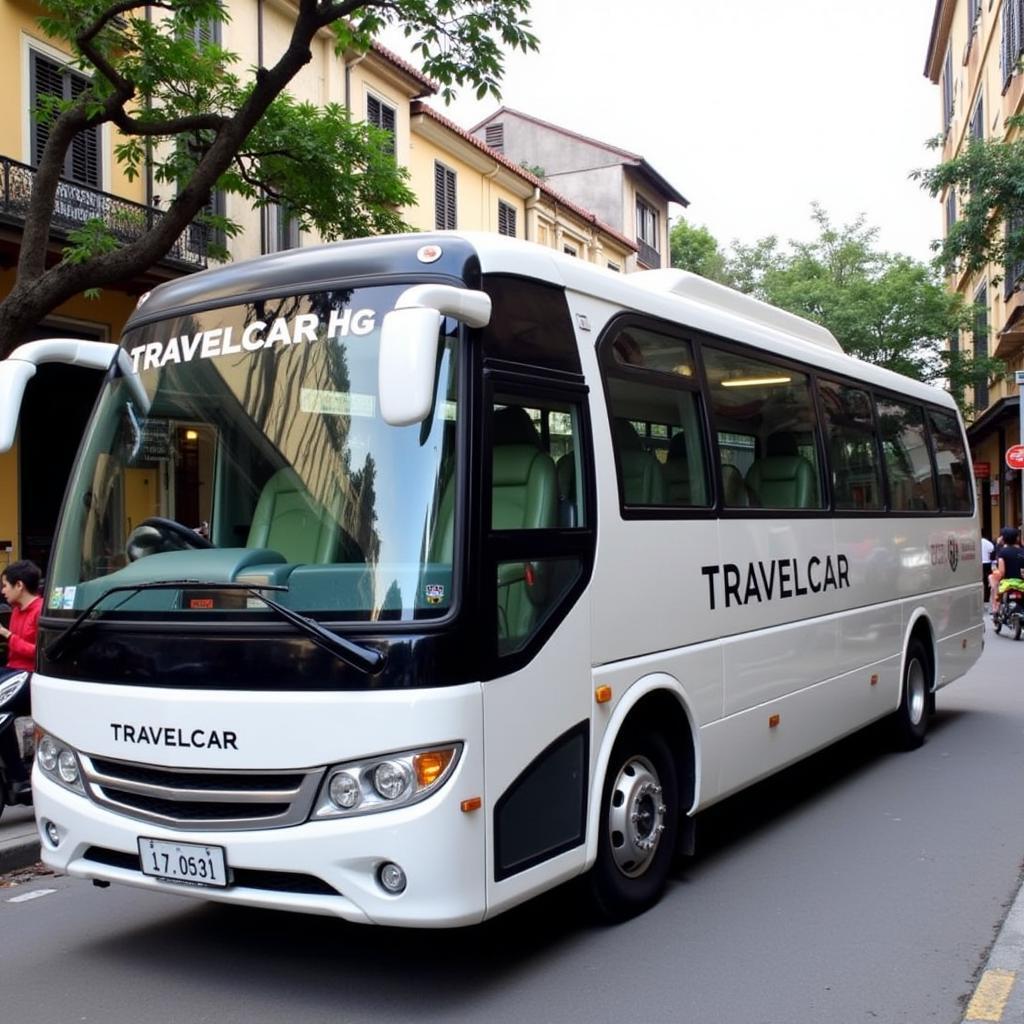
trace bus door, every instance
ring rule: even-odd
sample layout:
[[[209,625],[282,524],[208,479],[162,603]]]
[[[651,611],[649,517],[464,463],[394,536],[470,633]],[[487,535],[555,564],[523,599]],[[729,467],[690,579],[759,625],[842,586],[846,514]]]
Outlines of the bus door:
[[[591,570],[595,539],[589,429],[586,413],[586,387],[558,384],[547,387],[515,375],[489,375],[486,384],[483,481],[490,508],[484,511],[484,556],[481,566],[481,622],[489,622],[490,669],[483,684],[484,724],[488,822],[488,912],[516,901],[520,894],[577,873],[584,861],[591,703],[589,603],[584,592]]]

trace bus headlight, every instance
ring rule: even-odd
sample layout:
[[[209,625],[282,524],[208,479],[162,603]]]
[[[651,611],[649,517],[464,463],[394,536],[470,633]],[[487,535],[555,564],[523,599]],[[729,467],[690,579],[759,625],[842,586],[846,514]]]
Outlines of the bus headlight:
[[[43,774],[63,787],[81,795],[85,794],[77,752],[59,740],[43,732],[38,739],[36,749],[36,762]]]
[[[312,814],[313,820],[373,813],[416,803],[441,788],[454,771],[462,750],[462,743],[454,742],[446,744],[339,764],[328,768]]]

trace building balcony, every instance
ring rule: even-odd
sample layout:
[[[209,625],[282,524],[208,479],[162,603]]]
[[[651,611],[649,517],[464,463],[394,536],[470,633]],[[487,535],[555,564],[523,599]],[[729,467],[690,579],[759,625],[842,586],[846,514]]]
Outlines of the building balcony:
[[[51,238],[66,241],[70,232],[92,219],[100,219],[117,239],[126,244],[134,242],[154,226],[164,214],[162,210],[133,202],[87,186],[62,179],[58,187],[51,224]],[[0,187],[0,223],[22,228],[28,211],[36,172],[34,168],[4,156],[0,156]],[[160,262],[165,268],[186,272],[204,269],[207,265],[207,230],[204,225],[192,224],[178,239],[172,248]]]
[[[638,255],[638,260],[648,269],[657,269],[661,267],[661,260],[660,253],[652,246],[641,239],[637,239]]]

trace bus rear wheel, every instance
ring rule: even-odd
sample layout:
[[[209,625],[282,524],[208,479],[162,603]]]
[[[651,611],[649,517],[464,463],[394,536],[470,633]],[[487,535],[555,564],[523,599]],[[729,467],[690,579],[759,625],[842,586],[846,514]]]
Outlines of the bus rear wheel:
[[[610,761],[603,791],[597,860],[589,875],[590,896],[597,912],[603,920],[612,922],[625,920],[649,908],[659,899],[670,874],[678,829],[679,805],[678,783],[675,763],[665,738],[660,733],[629,730],[617,739]]]
[[[901,749],[910,750],[919,747],[923,742],[927,728],[931,696],[930,691],[930,663],[924,646],[919,639],[913,639],[908,646],[904,670],[900,704],[895,714],[894,724],[897,741]]]

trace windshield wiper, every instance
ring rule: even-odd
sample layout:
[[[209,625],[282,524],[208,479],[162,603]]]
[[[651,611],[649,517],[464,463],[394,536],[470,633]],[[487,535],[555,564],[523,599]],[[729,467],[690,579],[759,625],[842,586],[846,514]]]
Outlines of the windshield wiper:
[[[355,668],[370,673],[380,670],[385,655],[378,651],[353,642],[333,632],[315,621],[292,610],[267,597],[263,590],[287,591],[287,587],[280,585],[266,585],[259,587],[237,582],[189,580],[153,581],[136,584],[116,586],[105,591],[62,631],[46,649],[46,656],[53,661],[59,660],[65,653],[69,640],[93,614],[100,604],[114,593],[136,593],[148,590],[172,590],[194,589],[243,591],[256,598],[311,639],[315,643]]]

